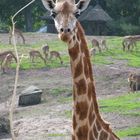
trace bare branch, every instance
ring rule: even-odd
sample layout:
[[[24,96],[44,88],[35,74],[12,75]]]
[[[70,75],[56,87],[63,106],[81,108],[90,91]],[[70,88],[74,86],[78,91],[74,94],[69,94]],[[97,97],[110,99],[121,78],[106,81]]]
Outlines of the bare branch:
[[[11,21],[12,19],[12,34],[13,44],[17,59],[17,63],[16,70],[15,80],[13,92],[11,103],[10,109],[9,112],[10,128],[12,137],[12,140],[16,140],[16,137],[14,132],[13,119],[13,115],[15,102],[16,96],[17,88],[19,73],[20,62],[18,53],[16,44],[15,35],[15,26],[16,22],[14,20],[15,17],[24,9],[34,2],[36,0],[33,0],[26,5],[13,15]]]

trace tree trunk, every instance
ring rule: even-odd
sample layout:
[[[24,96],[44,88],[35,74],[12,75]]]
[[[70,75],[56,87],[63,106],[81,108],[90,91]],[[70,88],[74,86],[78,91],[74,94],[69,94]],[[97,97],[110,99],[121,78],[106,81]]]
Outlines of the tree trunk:
[[[32,23],[33,25],[32,12],[32,6],[31,5],[29,6],[25,9],[24,15],[25,17],[25,27],[27,32],[31,32],[32,30],[32,25],[33,27]]]

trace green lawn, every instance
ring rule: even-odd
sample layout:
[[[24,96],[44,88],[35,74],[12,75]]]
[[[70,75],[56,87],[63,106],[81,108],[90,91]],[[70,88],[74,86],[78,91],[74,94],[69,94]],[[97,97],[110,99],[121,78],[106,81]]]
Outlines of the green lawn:
[[[112,37],[114,38],[109,38],[107,41],[107,45],[109,49],[108,51],[103,51],[102,53],[98,53],[93,60],[96,62],[94,63],[101,64],[108,64],[113,63],[112,60],[127,60],[128,62],[128,66],[135,67],[140,67],[140,43],[137,43],[137,47],[131,52],[125,51],[127,52],[122,51],[122,43],[121,45],[122,39],[119,37]]]
[[[140,112],[136,109],[140,109],[140,94],[138,91],[137,93],[133,94],[135,93],[131,93],[116,97],[109,99],[101,100],[99,101],[100,107],[102,112],[118,112],[120,114],[129,115],[140,116]]]
[[[125,129],[117,131],[116,134],[120,137],[130,137],[139,136],[140,139],[140,123],[138,126],[134,127],[132,127]]]
[[[108,99],[104,99],[100,100],[99,101],[100,112],[113,113],[113,112],[117,113],[121,115],[126,115],[134,117],[140,117],[140,92],[136,92],[138,93],[133,93],[127,94],[120,96]],[[140,124],[136,125],[138,126],[127,128],[128,129],[123,129],[116,132],[119,137],[130,137],[139,135],[140,137]],[[72,102],[72,97],[66,98],[62,97],[59,101],[62,103],[68,102]],[[68,110],[64,112],[64,113],[66,117],[71,118],[72,116],[72,111],[70,110]]]
[[[114,63],[113,60],[118,60],[122,61],[123,60],[127,60],[128,64],[128,66],[135,67],[140,67],[140,42],[138,43],[137,44],[137,51],[135,50],[132,52],[123,52],[122,49],[122,44],[121,46],[122,38],[120,37],[108,37],[107,40],[107,45],[109,49],[107,51],[105,50],[102,51],[102,53],[97,52],[95,56],[91,58],[92,62],[96,64],[106,64],[108,65]],[[32,65],[28,57],[29,50],[35,49],[41,51],[41,46],[46,43],[45,41],[38,41],[37,43],[30,45],[22,45],[18,46],[17,44],[19,55],[23,54],[27,57],[22,58],[21,69],[40,68],[46,67],[50,68],[63,67],[67,67],[69,64],[69,58],[67,49],[67,45],[58,39],[56,39],[52,41],[47,41],[47,43],[50,47],[50,51],[54,51],[52,50],[58,51],[60,52],[64,63],[62,66],[59,61],[60,60],[56,60],[48,61],[46,66],[42,61],[43,60],[38,59],[36,64]],[[0,44],[0,49],[1,51],[8,50],[13,50],[13,46],[12,45],[8,45]],[[91,43],[89,41],[89,47],[91,47]],[[13,64],[12,67],[15,67],[15,64]]]

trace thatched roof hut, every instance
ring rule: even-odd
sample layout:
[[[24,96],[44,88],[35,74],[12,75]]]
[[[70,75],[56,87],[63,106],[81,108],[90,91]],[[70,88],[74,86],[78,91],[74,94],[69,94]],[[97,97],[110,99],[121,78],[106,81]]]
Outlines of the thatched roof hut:
[[[104,22],[109,21],[113,20],[112,19],[102,8],[98,3],[95,7],[89,6],[85,12],[81,14],[81,16],[79,18],[80,21],[86,21],[84,20],[89,21],[106,21]]]
[[[102,7],[98,4],[94,7],[90,5],[85,11],[86,12],[83,12],[79,18],[79,20],[82,24],[85,29],[86,34],[93,35],[91,34],[96,33],[98,35],[102,34],[103,30],[103,29],[105,26],[106,22],[111,21],[112,19],[102,8]]]

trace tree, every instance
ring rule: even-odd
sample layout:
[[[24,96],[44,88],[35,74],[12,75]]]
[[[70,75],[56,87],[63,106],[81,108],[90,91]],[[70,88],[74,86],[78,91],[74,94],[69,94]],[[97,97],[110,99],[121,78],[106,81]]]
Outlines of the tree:
[[[19,28],[21,28],[26,31],[32,31],[35,25],[35,22],[40,22],[39,18],[43,13],[43,8],[42,4],[40,0],[36,0],[35,3],[34,3],[28,7],[24,10],[23,11],[23,12],[16,17],[17,24],[15,25]],[[9,26],[11,25],[11,21],[10,17],[17,11],[22,7],[27,4],[30,0],[1,0],[0,5],[0,13],[1,13],[0,17],[0,21],[6,25]],[[36,20],[37,19],[39,20]]]

